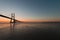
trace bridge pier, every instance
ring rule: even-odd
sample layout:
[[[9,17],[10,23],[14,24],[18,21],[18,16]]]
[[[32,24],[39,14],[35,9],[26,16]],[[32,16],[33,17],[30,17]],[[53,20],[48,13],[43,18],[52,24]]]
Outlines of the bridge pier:
[[[11,17],[10,23],[15,23],[15,13],[13,13],[12,12]]]

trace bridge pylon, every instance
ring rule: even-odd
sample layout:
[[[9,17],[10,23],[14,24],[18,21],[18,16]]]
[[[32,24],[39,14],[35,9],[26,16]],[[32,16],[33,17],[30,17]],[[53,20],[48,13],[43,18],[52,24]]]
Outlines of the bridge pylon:
[[[15,23],[15,13],[11,13],[11,18],[10,23]]]

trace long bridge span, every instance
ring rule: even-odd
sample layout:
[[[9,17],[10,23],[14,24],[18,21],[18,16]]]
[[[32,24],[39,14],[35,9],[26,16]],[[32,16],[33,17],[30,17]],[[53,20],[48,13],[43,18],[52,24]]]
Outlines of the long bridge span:
[[[0,14],[0,16],[11,20],[11,19],[15,21],[15,23],[17,22],[21,23],[19,22],[22,22],[16,19],[13,19],[10,17]]]

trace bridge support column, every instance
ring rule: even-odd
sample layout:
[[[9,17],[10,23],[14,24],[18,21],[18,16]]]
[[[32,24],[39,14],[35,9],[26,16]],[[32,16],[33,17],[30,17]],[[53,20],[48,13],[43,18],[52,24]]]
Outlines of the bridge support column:
[[[15,23],[15,13],[13,13],[12,12],[11,17],[10,23]]]

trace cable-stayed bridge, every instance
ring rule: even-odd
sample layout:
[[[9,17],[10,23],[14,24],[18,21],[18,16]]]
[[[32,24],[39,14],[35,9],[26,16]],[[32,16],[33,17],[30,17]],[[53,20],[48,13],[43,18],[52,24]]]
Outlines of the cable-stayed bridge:
[[[10,17],[0,14],[0,17],[4,17],[5,18],[10,19],[10,23],[13,23],[22,22],[16,19],[15,18],[15,14],[11,14],[11,17]]]

